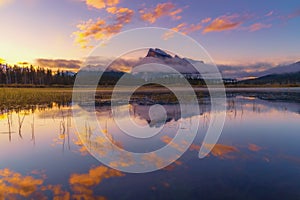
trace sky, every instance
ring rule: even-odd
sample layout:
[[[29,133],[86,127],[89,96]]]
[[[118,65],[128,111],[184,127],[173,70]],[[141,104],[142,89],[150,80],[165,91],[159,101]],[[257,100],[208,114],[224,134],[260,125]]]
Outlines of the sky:
[[[0,63],[21,64],[31,63],[47,67],[58,65],[63,68],[73,67],[79,67],[80,63],[98,44],[123,31],[143,27],[159,27],[171,29],[190,36],[203,46],[217,64],[252,66],[263,63],[267,66],[272,66],[283,63],[292,63],[300,60],[300,0],[294,0],[225,0],[187,0],[183,1],[131,0],[0,0],[0,22],[1,26],[0,39]],[[166,34],[166,39],[173,36]]]

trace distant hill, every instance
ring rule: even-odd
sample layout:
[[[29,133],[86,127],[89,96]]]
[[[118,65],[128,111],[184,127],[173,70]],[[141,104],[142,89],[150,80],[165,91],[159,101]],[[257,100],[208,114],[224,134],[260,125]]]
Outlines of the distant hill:
[[[245,77],[260,77],[273,74],[279,74],[292,73],[299,72],[300,70],[300,61],[295,63],[273,66],[269,63],[258,63],[251,65],[235,65],[237,66],[231,65],[218,65],[218,67],[220,71],[224,78],[228,78],[245,79]]]
[[[240,84],[252,84],[257,85],[276,84],[282,85],[295,84],[300,84],[300,71],[292,73],[276,74],[272,74],[264,76],[258,78],[245,80],[237,82]]]
[[[275,74],[282,74],[291,73],[300,72],[300,61],[298,62],[287,65],[280,65],[276,67],[269,69],[259,73],[259,76],[263,76]]]

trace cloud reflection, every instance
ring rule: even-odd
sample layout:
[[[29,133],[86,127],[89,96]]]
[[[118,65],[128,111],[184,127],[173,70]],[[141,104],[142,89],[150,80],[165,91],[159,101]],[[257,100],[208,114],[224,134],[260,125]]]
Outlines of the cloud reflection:
[[[43,184],[44,180],[40,178],[36,178],[32,176],[24,176],[11,170],[6,168],[7,169],[0,170],[0,199],[12,198],[17,197],[24,197],[26,198],[38,191],[38,188]]]
[[[114,177],[120,177],[125,175],[119,171],[105,167],[106,166],[101,166],[90,169],[88,173],[84,174],[72,174],[69,180],[70,186],[74,193],[71,198],[78,199],[105,199],[105,197],[100,196],[96,198],[95,197],[93,193],[93,187],[99,185],[104,179],[108,179]]]
[[[205,148],[210,149],[211,149],[212,145],[213,147],[209,155],[211,155],[215,157],[217,157],[221,159],[232,159],[236,158],[236,156],[232,154],[238,152],[239,152],[238,148],[237,148],[233,146],[221,144],[215,144],[214,146],[211,144],[203,144]]]
[[[83,199],[87,200],[100,199],[107,199],[103,196],[99,196],[95,195],[93,191],[93,187],[97,186],[105,179],[116,177],[120,177],[124,176],[124,174],[116,170],[103,166],[99,166],[90,169],[88,173],[78,174],[75,173],[70,175],[69,181],[70,191],[65,190],[62,185],[46,185],[44,180],[48,177],[42,172],[34,170],[30,175],[23,175],[6,168],[7,169],[0,170],[0,199],[18,199],[22,198],[31,199],[50,199],[52,196],[52,199],[62,199],[66,200],[71,199]]]
[[[249,144],[248,147],[249,150],[252,151],[257,152],[261,150],[263,148],[255,144]]]

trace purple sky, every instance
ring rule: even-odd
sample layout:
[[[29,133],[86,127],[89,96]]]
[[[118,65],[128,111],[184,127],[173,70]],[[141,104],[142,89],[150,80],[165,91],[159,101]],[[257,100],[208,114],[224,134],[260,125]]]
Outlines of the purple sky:
[[[212,0],[208,1],[194,0],[179,1],[131,0],[0,0],[0,22],[1,26],[0,47],[0,61],[12,64],[23,62],[36,63],[40,60],[49,60],[53,64],[57,59],[64,60],[81,60],[88,55],[92,47],[121,31],[139,27],[152,26],[167,28],[182,32],[192,37],[204,47],[218,64],[248,65],[258,63],[270,63],[274,65],[285,62],[294,62],[300,60],[300,25],[300,0],[277,1],[271,0],[260,1],[256,0],[247,1],[237,0]]]

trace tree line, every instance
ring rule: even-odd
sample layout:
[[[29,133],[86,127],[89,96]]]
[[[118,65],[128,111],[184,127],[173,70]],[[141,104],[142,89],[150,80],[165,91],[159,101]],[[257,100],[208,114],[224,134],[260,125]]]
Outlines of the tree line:
[[[23,67],[16,65],[11,66],[7,64],[0,64],[0,84],[3,85],[17,84],[26,85],[72,85],[74,82],[75,78],[75,74],[67,71],[58,70],[54,71],[51,69],[47,69],[40,67],[35,67],[32,65],[25,67]]]

